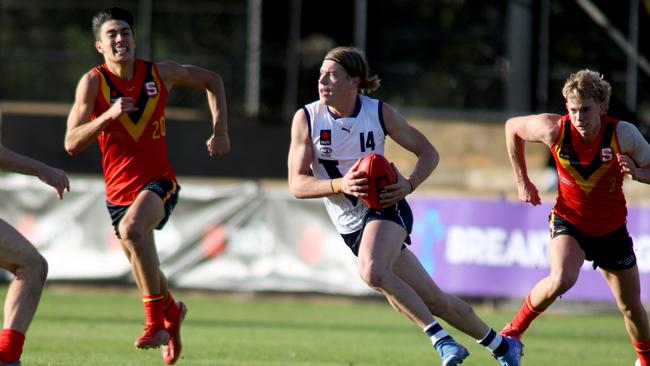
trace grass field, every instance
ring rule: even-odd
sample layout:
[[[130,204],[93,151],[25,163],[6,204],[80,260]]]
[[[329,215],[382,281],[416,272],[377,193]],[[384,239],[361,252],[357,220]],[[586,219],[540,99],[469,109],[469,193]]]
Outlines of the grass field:
[[[178,292],[176,297],[181,298],[188,304],[189,312],[183,329],[184,353],[178,365],[281,366],[361,366],[378,365],[395,366],[440,365],[439,359],[435,354],[428,339],[413,325],[382,301],[288,297],[210,295]],[[137,293],[130,289],[96,289],[49,286],[44,294],[34,322],[29,330],[22,360],[25,366],[56,365],[66,366],[135,365],[163,365],[159,350],[137,351],[132,344],[141,331],[143,313]],[[522,365],[529,366],[619,366],[634,365],[635,356],[618,313],[583,315],[551,313],[542,316],[524,338],[526,346]],[[486,366],[499,364],[485,350],[468,337],[447,327],[450,332],[471,351],[471,355],[462,366]],[[512,316],[512,312],[495,312],[479,308],[476,312],[497,330]],[[6,287],[0,287],[3,300]]]

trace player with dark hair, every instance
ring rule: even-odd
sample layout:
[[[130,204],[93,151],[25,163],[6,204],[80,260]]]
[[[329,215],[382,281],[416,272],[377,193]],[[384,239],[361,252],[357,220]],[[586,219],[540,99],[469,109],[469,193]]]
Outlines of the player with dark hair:
[[[330,217],[344,241],[358,258],[360,276],[365,283],[383,294],[394,308],[419,326],[430,339],[441,358],[443,366],[459,365],[469,355],[468,351],[454,340],[435,319],[434,314],[474,338],[485,347],[505,366],[519,366],[522,346],[519,340],[503,337],[478,318],[469,305],[457,297],[443,292],[432,280],[417,258],[408,248],[413,221],[412,213],[405,198],[429,176],[437,165],[439,157],[437,151],[426,138],[389,105],[363,95],[378,89],[380,82],[376,75],[370,76],[367,62],[363,53],[356,48],[340,47],[329,51],[322,62],[318,84],[319,100],[307,105],[296,112],[293,119],[288,164],[289,191],[297,198],[323,198]],[[371,209],[361,200],[368,195],[368,180],[363,171],[350,169],[358,159],[373,153],[383,154],[386,135],[390,136],[396,143],[417,156],[416,166],[407,178],[397,172],[397,183],[387,185],[379,197],[383,208]]]
[[[195,66],[168,61],[154,63],[136,58],[132,14],[123,8],[109,8],[96,14],[92,22],[96,50],[103,56],[105,63],[94,68],[82,76],[77,87],[75,101],[69,114],[65,143],[66,151],[72,155],[81,152],[97,140],[102,154],[102,164],[105,181],[107,206],[117,235],[132,266],[133,277],[142,295],[146,317],[144,332],[134,343],[140,349],[163,347],[163,360],[171,365],[179,359],[181,350],[180,326],[187,310],[184,303],[174,300],[167,287],[167,281],[160,269],[153,233],[153,229],[161,229],[168,219],[177,201],[180,188],[166,153],[166,129],[165,108],[167,95],[174,86],[205,89],[212,116],[213,131],[207,142],[209,155],[218,156],[228,153],[230,146],[227,128],[225,92],[221,76],[214,72]]]
[[[48,265],[46,260],[30,242],[13,227],[0,218],[0,267],[12,273],[15,277],[8,288],[4,304],[4,316],[3,329],[0,333],[0,366],[17,366],[21,364],[20,360],[25,340],[25,335],[37,309],[48,272]],[[64,171],[49,166],[41,162],[14,152],[0,146],[0,168],[24,174],[36,176],[45,183],[55,188],[58,199],[62,199],[64,191],[69,189],[69,180]]]
[[[540,142],[546,144],[554,157],[559,178],[557,199],[549,217],[551,241],[549,248],[550,274],[535,285],[512,320],[500,333],[517,338],[522,336],[533,320],[543,312],[559,297],[575,284],[585,260],[593,261],[594,268],[598,268],[610,288],[623,315],[627,331],[637,352],[640,366],[650,366],[650,329],[647,315],[640,298],[640,279],[632,242],[626,226],[627,207],[622,187],[625,174],[642,183],[650,183],[650,147],[634,124],[606,116],[612,89],[599,73],[585,69],[570,75],[563,88],[568,115],[544,114],[516,117],[508,120],[505,127],[508,154],[514,170],[520,200],[538,206],[541,202],[538,191],[528,176],[525,158],[525,142]]]

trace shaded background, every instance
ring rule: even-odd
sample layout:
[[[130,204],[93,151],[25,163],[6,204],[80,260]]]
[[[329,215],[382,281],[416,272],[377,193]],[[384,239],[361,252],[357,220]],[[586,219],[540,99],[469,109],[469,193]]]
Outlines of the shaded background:
[[[292,0],[204,1],[145,0],[137,1],[84,1],[0,0],[0,92],[1,140],[4,145],[76,173],[100,173],[96,147],[72,159],[66,156],[62,147],[66,116],[80,75],[103,61],[94,49],[90,21],[96,10],[117,5],[133,11],[136,17],[135,31],[139,57],[199,65],[220,72],[226,85],[233,147],[231,155],[217,161],[207,158],[203,144],[210,131],[207,106],[203,91],[174,89],[169,97],[170,120],[184,123],[169,123],[170,154],[179,174],[210,177],[285,178],[290,119],[296,109],[317,98],[316,87],[319,65],[328,48],[340,45],[356,45],[366,50],[372,72],[380,75],[383,85],[373,96],[388,102],[406,115],[432,121],[442,118],[466,122],[502,122],[510,115],[539,111],[564,112],[561,87],[568,74],[586,67],[602,72],[613,86],[611,114],[635,122],[645,132],[650,121],[650,68],[646,58],[650,53],[650,0],[607,1],[509,0],[408,0],[386,1],[344,0],[313,1]]]

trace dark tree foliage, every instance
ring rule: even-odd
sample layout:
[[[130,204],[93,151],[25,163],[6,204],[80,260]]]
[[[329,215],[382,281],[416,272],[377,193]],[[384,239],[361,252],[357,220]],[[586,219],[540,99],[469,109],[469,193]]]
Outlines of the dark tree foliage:
[[[498,111],[505,109],[508,62],[508,0],[369,0],[366,48],[372,72],[380,75],[383,86],[374,95],[395,105],[433,110]],[[139,1],[90,1],[0,0],[0,100],[26,100],[71,102],[77,81],[82,74],[102,61],[94,48],[94,41],[90,29],[90,19],[97,10],[110,6],[124,6],[136,14],[136,37],[142,34]],[[225,78],[231,112],[237,115],[242,109],[245,92],[247,12],[246,1],[231,0],[201,1],[155,0],[152,4],[151,52],[154,60],[173,59],[182,63],[191,63],[219,71]],[[574,1],[550,0],[549,73],[546,109],[556,111],[562,110],[561,85],[570,72],[587,67],[600,71],[614,84],[613,109],[624,113],[626,65],[626,55],[611,39]],[[354,0],[302,0],[299,87],[296,107],[315,99],[318,70],[322,58],[328,48],[338,45],[351,45],[353,41]],[[290,0],[264,0],[263,4],[261,86],[262,118],[272,120],[279,117],[285,89]],[[604,12],[613,27],[628,35],[629,1],[592,0]],[[641,1],[639,25],[639,51],[646,57],[650,57],[650,12],[647,1]],[[532,0],[531,5],[533,16],[531,80],[537,83],[540,12],[540,0]],[[203,92],[179,90],[171,94],[170,105],[205,108]],[[650,77],[639,70],[637,115],[650,115]],[[530,85],[535,99],[536,85]]]

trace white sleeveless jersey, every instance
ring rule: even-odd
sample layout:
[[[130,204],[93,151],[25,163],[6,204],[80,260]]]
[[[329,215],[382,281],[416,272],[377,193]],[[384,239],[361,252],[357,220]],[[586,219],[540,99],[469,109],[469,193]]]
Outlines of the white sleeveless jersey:
[[[360,158],[374,152],[383,155],[386,133],[381,110],[382,104],[379,100],[373,99],[366,96],[359,96],[353,117],[337,118],[330,113],[327,106],[319,101],[306,105],[303,109],[307,115],[313,149],[313,156],[311,168],[315,177],[321,179],[332,179],[342,177],[356,162]],[[364,216],[368,211],[368,207],[360,198],[341,194],[324,197],[326,209],[338,232],[342,234],[347,234],[355,232],[361,229]]]

